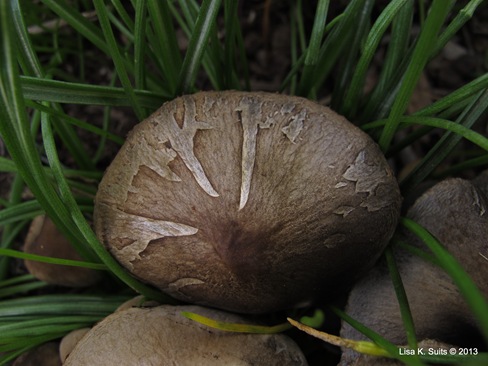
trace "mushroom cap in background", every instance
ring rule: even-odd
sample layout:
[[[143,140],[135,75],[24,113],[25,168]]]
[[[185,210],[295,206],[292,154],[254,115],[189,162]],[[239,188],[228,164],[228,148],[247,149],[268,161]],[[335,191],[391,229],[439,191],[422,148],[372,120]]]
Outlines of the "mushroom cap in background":
[[[59,345],[58,342],[52,341],[40,345],[27,351],[15,359],[11,366],[61,366],[62,362],[59,355],[58,350]]]
[[[485,258],[488,257],[488,202],[485,189],[488,175],[483,174],[471,182],[463,179],[447,179],[436,184],[417,199],[407,213],[408,217],[424,227],[439,240],[439,241],[462,266],[484,295],[488,298],[488,263]],[[402,248],[394,247],[395,258],[407,296],[415,327],[417,339],[433,339],[461,346],[475,347],[476,342],[480,342],[475,320],[459,290],[447,273],[440,267]],[[346,311],[351,317],[377,332],[390,341],[398,345],[407,343],[406,333],[392,281],[385,262],[380,261],[367,275],[364,279],[356,284],[349,295]],[[340,366],[361,364],[357,359],[362,356],[351,350],[344,350]],[[365,336],[344,322],[340,333],[343,338],[358,339],[366,339]],[[411,233],[405,233],[405,240],[408,244],[429,252],[419,238]]]
[[[26,237],[23,249],[25,253],[72,260],[83,260],[68,240],[57,228],[49,217],[42,215],[33,219]],[[101,278],[100,273],[95,270],[79,267],[53,264],[30,260],[24,260],[25,265],[30,274],[42,281],[55,285],[70,287],[86,287],[91,286],[98,282]]]
[[[262,313],[296,306],[328,292],[349,286],[362,272],[373,265],[393,234],[398,218],[401,199],[397,183],[381,151],[368,135],[328,108],[302,98],[269,93],[226,92],[203,92],[178,98],[165,104],[148,118],[136,126],[106,172],[98,191],[95,204],[95,228],[99,238],[119,262],[138,278],[183,301],[244,313]]]
[[[183,366],[206,365],[263,365],[290,366],[307,365],[306,359],[296,344],[287,336],[280,334],[249,334],[225,332],[211,328],[184,317],[181,312],[191,312],[224,322],[246,323],[240,316],[197,306],[173,306],[163,305],[150,308],[133,308],[117,311],[100,322],[82,338],[68,356],[64,365],[100,365],[109,366],[138,365],[179,365]]]

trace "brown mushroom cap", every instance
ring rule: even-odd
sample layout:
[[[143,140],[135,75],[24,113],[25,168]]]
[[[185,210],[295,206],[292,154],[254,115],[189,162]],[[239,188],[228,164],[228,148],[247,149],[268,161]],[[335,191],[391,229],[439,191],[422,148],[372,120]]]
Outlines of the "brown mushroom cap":
[[[306,359],[296,344],[287,336],[280,334],[254,334],[232,333],[213,329],[184,317],[181,312],[193,312],[219,321],[245,323],[241,317],[220,311],[194,306],[165,306],[150,308],[132,308],[116,312],[99,323],[81,339],[69,355],[64,365],[102,365],[106,366],[133,365],[203,365],[269,365],[290,366],[307,365]]]
[[[400,195],[397,183],[381,151],[369,136],[329,109],[302,98],[266,93],[227,92],[204,92],[179,98],[165,104],[151,116],[136,126],[104,176],[96,198],[95,223],[97,235],[116,258],[136,276],[180,300],[241,312],[257,313],[292,307],[328,290],[346,285],[374,263],[393,233],[399,213]]]
[[[62,364],[61,360],[58,353],[58,349],[59,345],[58,342],[48,342],[29,350],[20,356],[13,362],[12,366],[61,366]]]
[[[471,277],[484,295],[488,297],[488,264],[484,258],[488,256],[488,201],[485,195],[488,175],[484,174],[472,182],[461,179],[447,179],[435,185],[418,198],[406,215],[430,231],[457,260]],[[477,323],[457,287],[443,269],[401,248],[395,248],[395,257],[409,303],[418,339],[431,338],[450,343],[471,347],[476,340],[476,331]],[[349,296],[346,312],[355,319],[374,330],[395,344],[404,344],[408,342],[393,284],[386,265],[381,261],[364,279],[355,285]],[[360,357],[355,351],[345,350],[342,357],[341,366],[363,364],[356,360]],[[365,336],[344,322],[341,332],[341,337],[355,339],[365,339]],[[407,232],[405,240],[410,244],[428,251],[419,238]]]
[[[58,230],[54,223],[46,216],[37,216],[32,222],[25,240],[23,249],[26,253],[73,260],[82,260],[81,256],[77,253],[75,249],[62,233]],[[71,287],[85,287],[92,286],[102,278],[98,271],[80,267],[60,265],[28,260],[25,260],[24,263],[30,273],[37,278],[50,284]]]

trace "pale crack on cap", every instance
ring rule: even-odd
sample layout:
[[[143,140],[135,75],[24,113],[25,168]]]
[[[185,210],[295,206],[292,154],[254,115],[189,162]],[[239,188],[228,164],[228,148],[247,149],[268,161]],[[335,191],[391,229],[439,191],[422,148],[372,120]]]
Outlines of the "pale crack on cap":
[[[486,209],[483,201],[480,197],[479,193],[477,189],[473,187],[472,190],[473,202],[472,204],[478,208],[479,212],[479,216],[483,216],[486,212]]]
[[[241,168],[241,182],[239,210],[242,210],[245,206],[248,200],[255,161],[256,151],[257,136],[259,128],[269,128],[273,125],[269,120],[262,123],[262,102],[257,101],[250,97],[244,97],[241,100],[236,111],[240,112],[240,119],[243,129],[242,161]]]
[[[206,193],[213,197],[218,197],[219,195],[213,187],[208,179],[200,162],[194,154],[194,144],[193,140],[195,135],[198,130],[213,129],[212,125],[203,121],[196,121],[196,109],[195,102],[190,96],[182,97],[184,102],[185,109],[183,127],[179,127],[176,121],[175,116],[170,113],[166,115],[167,124],[164,125],[167,135],[172,147],[178,154],[188,169],[189,169],[200,186]]]
[[[106,205],[107,209],[115,213],[111,215],[114,218],[108,240],[123,239],[133,240],[134,242],[120,249],[112,248],[116,256],[123,265],[129,268],[133,268],[132,261],[140,258],[140,253],[145,250],[151,241],[167,237],[187,236],[196,234],[199,229],[185,224],[151,218],[127,213]]]
[[[351,206],[341,206],[332,212],[335,214],[340,215],[341,215],[344,217],[348,216],[355,208]]]
[[[390,177],[386,168],[383,168],[381,163],[372,157],[366,155],[366,150],[361,150],[357,156],[354,163],[348,167],[343,176],[347,180],[355,182],[355,193],[367,193],[368,195],[359,206],[369,209],[367,211],[376,211],[390,204],[391,204],[390,195],[386,193],[380,186],[389,187]]]
[[[299,135],[302,130],[304,125],[304,121],[306,117],[306,111],[307,110],[303,109],[298,114],[292,117],[290,123],[286,126],[281,129],[282,131],[292,143],[296,143],[296,141]]]

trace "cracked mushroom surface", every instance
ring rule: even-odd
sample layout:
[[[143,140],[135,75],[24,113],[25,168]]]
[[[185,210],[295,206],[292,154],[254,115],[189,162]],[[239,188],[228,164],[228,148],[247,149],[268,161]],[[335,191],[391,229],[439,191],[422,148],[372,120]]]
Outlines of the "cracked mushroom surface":
[[[396,180],[379,148],[369,136],[330,109],[303,98],[268,93],[227,91],[223,92],[202,92],[181,97],[167,103],[133,129],[104,176],[95,200],[95,228],[98,236],[114,257],[134,275],[180,300],[244,313],[259,313],[292,307],[311,300],[319,293],[348,285],[364,270],[372,266],[392,235],[397,222],[401,198]]]

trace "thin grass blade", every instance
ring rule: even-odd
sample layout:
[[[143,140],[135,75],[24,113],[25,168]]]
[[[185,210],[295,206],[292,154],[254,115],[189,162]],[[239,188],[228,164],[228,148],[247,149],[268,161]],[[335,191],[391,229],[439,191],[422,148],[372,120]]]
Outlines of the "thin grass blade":
[[[108,46],[109,53],[114,63],[117,74],[123,86],[125,92],[131,105],[139,120],[143,119],[146,117],[141,106],[138,103],[133,87],[129,78],[129,74],[126,68],[113,32],[110,23],[107,9],[103,0],[94,0],[94,4],[97,11],[98,18]]]
[[[382,38],[387,29],[400,11],[406,7],[408,0],[394,0],[389,3],[378,17],[368,33],[368,36],[363,47],[364,51],[359,60],[351,80],[349,89],[344,97],[342,112],[347,115],[352,115],[356,113],[355,109],[359,103],[358,99],[361,91],[364,87],[364,83],[366,78],[366,73],[376,52]]]
[[[347,89],[355,86],[350,83],[364,84],[364,80],[351,80],[353,74],[359,65],[357,63],[358,56],[363,49],[363,56],[375,50],[368,50],[364,44],[364,35],[367,34],[371,35],[370,27],[371,17],[371,12],[373,11],[374,1],[368,0],[356,19],[355,26],[355,32],[349,35],[349,38],[344,40],[349,45],[341,55],[342,61],[337,66],[337,81],[335,82],[331,105],[332,108],[340,113],[348,116],[352,120],[351,115],[346,113],[343,109],[343,103]]]
[[[379,140],[379,145],[385,153],[388,149],[398,126],[400,117],[405,112],[411,96],[423,70],[432,53],[437,37],[439,31],[452,5],[452,1],[438,0],[434,0],[432,4],[424,26],[421,31],[418,41],[414,49],[411,60],[403,77],[401,85],[392,107],[388,118],[388,122],[383,130]]]
[[[185,56],[179,77],[179,83],[178,94],[191,93],[193,89],[196,78],[202,59],[208,41],[215,23],[217,14],[222,0],[203,0],[189,44]]]
[[[0,132],[7,148],[22,177],[36,197],[44,210],[48,213],[54,222],[72,243],[76,245],[78,252],[85,258],[90,258],[90,253],[77,235],[78,231],[74,223],[70,221],[67,209],[63,204],[45,173],[38,154],[25,111],[25,106],[21,92],[16,53],[17,48],[15,44],[15,33],[12,22],[10,2],[0,2],[0,24],[1,29],[0,70],[1,74],[0,83],[0,120]]]
[[[69,207],[70,218],[75,224],[81,237],[110,271],[110,272],[137,292],[149,298],[156,299],[164,303],[176,304],[176,301],[160,292],[143,284],[137,280],[121,267],[119,263],[112,257],[99,241],[88,223],[84,217],[71,192],[70,188],[65,179],[63,173],[59,160],[54,140],[52,135],[51,126],[48,115],[43,113],[42,117],[42,132],[44,145],[47,157],[60,192],[60,196],[66,206]]]
[[[161,60],[158,64],[165,79],[168,84],[168,89],[172,97],[174,97],[178,84],[178,75],[180,74],[182,66],[182,60],[177,41],[174,25],[169,6],[169,2],[165,1],[147,1],[148,13],[151,20],[151,24],[155,34],[155,38],[151,38],[151,46],[157,58]]]
[[[122,88],[75,83],[53,80],[33,78],[22,76],[21,83],[22,93],[26,99],[47,101],[52,102],[93,105],[114,106],[131,106],[131,102]],[[135,90],[134,92],[138,100],[138,104],[151,110],[157,109],[162,103],[172,97],[168,94],[158,94],[144,90]]]
[[[421,182],[435,170],[439,165],[453,150],[463,137],[447,130],[442,137],[429,151],[422,159],[420,163],[411,171],[409,175],[399,182],[403,193],[406,195],[410,192]],[[478,98],[461,114],[456,122],[470,130],[473,125],[488,108],[488,91],[486,91]]]
[[[299,94],[306,95],[310,93],[309,87],[313,82],[315,68],[319,60],[320,49],[325,32],[326,21],[329,4],[329,0],[319,0],[315,13],[315,16],[312,28],[309,45],[305,54],[304,66],[299,88]]]
[[[400,221],[403,226],[422,240],[433,253],[445,271],[452,279],[469,306],[477,320],[478,324],[487,344],[488,344],[488,303],[486,299],[481,293],[470,277],[452,255],[437,241],[435,237],[424,228],[412,220],[404,217]]]
[[[390,276],[391,277],[396,296],[399,304],[401,316],[406,332],[408,345],[412,349],[417,349],[418,346],[417,341],[414,323],[408,300],[400,273],[399,272],[393,253],[392,249],[389,245],[384,252]],[[414,357],[418,357],[417,353]]]

